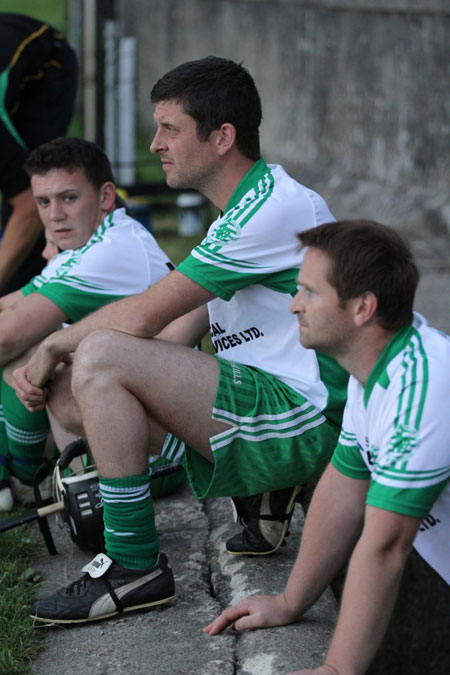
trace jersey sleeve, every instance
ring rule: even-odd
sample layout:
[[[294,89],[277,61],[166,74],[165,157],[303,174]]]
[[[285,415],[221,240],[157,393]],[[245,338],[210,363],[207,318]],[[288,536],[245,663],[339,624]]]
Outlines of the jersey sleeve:
[[[24,287],[21,288],[21,291],[24,296],[27,296],[36,291],[36,289],[33,283],[33,280],[29,281]]]
[[[250,285],[262,284],[283,292],[295,293],[300,257],[298,250],[297,232],[315,225],[314,212],[311,202],[302,194],[283,203],[275,196],[268,200],[254,199],[247,205],[244,199],[224,217],[211,226],[207,236],[177,268],[181,272],[223,300],[230,300],[236,292]],[[284,229],[283,236],[278,235]]]
[[[87,315],[95,311],[104,305],[120,299],[125,296],[121,294],[114,295],[110,293],[106,294],[90,291],[86,291],[78,287],[63,283],[54,282],[45,285],[36,291],[51,300],[63,311],[72,323],[79,321]]]
[[[370,472],[362,458],[356,435],[342,427],[337,445],[331,459],[332,465],[341,473],[351,478],[362,480],[367,480],[370,476]],[[344,423],[345,421],[345,411],[344,413]]]
[[[152,265],[148,254],[140,239],[134,236],[133,241],[127,245],[127,241],[132,239],[133,235],[131,231],[118,241],[117,234],[110,236],[109,231],[100,228],[84,247],[73,251],[65,251],[56,256],[38,276],[32,279],[30,283],[22,289],[22,293],[37,292],[53,301],[66,315],[70,321],[75,322],[106,304],[143,291],[149,287],[152,276]]]
[[[450,479],[450,426],[443,401],[448,401],[450,392],[447,379],[437,372],[427,372],[425,369],[416,376],[413,374],[409,380],[407,371],[403,379],[400,392],[396,397],[397,405],[384,413],[390,415],[391,424],[385,424],[386,430],[379,448],[374,449],[372,453],[374,468],[367,498],[367,504],[413,517],[425,518]],[[412,372],[419,371],[417,364],[413,364]]]
[[[114,294],[110,293],[106,294],[90,289],[84,289],[80,284],[80,279],[77,284],[71,283],[71,279],[67,278],[60,281],[56,278],[51,277],[43,281],[42,275],[38,275],[27,284],[20,289],[25,297],[35,292],[51,300],[63,311],[70,322],[73,323],[80,320],[85,316],[95,311],[104,305],[124,297],[124,294]]]

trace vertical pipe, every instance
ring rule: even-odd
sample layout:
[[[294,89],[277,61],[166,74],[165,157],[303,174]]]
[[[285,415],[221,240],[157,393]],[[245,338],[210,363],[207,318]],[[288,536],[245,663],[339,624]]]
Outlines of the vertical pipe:
[[[83,61],[82,65],[83,75],[83,102],[84,134],[86,139],[92,141],[97,141],[97,120],[96,116],[97,98],[96,84],[97,66],[96,62],[97,52],[97,0],[83,0]]]
[[[118,89],[119,95],[119,158],[120,164],[119,181],[124,185],[134,184],[135,178],[135,83],[136,61],[136,39],[132,37],[125,37],[120,40],[119,47],[119,85]]]
[[[118,46],[117,42],[118,30],[118,25],[116,21],[112,20],[106,20],[104,27],[104,122],[105,151],[111,162],[115,174],[116,170],[115,164],[118,159],[117,109],[117,101],[116,90],[118,78],[117,74],[118,68]]]

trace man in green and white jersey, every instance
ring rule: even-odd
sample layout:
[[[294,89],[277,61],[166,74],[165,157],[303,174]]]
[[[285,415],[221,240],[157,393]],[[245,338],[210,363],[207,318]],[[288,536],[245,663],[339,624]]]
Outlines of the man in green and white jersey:
[[[200,499],[213,492],[216,496],[232,494],[242,496],[255,494],[261,486],[251,463],[245,470],[243,465],[230,481],[227,468],[221,467],[220,450],[232,439],[239,454],[239,437],[245,440],[259,437],[257,455],[250,461],[257,463],[259,454],[272,451],[275,466],[269,483],[274,489],[286,487],[286,478],[282,469],[277,475],[277,451],[272,442],[283,435],[286,443],[298,444],[298,437],[305,430],[319,426],[324,420],[324,415],[338,426],[341,420],[346,380],[342,370],[334,360],[303,348],[298,342],[296,320],[289,312],[289,305],[296,289],[299,260],[295,244],[297,223],[327,223],[332,217],[324,201],[314,192],[297,183],[279,165],[267,165],[261,157],[253,165],[231,196],[221,216],[212,224],[206,237],[176,269],[216,296],[208,304],[211,339],[217,355],[227,363],[222,366],[229,373],[230,387],[246,386],[241,364],[258,370],[263,387],[271,391],[286,385],[304,397],[302,403],[287,414],[285,409],[279,410],[271,402],[263,420],[252,419],[244,420],[251,412],[231,409],[225,391],[218,391],[212,418],[232,424],[230,430],[210,440],[215,458],[215,469],[197,453],[187,455],[187,463],[196,477],[194,489]],[[327,443],[314,443],[294,464],[290,480],[299,484],[317,476],[329,451]],[[280,452],[288,451],[285,445]],[[306,400],[314,407],[307,407]]]
[[[405,563],[413,546],[424,579],[430,575],[439,589],[436,597],[450,598],[450,428],[447,405],[450,395],[450,337],[432,328],[412,310],[418,275],[411,253],[394,230],[368,221],[345,221],[324,225],[299,235],[302,244],[309,247],[299,274],[300,289],[290,308],[299,318],[301,344],[333,355],[350,374],[343,424],[336,450],[315,491],[306,520],[299,555],[283,594],[248,598],[229,609],[204,630],[213,636],[231,622],[237,630],[290,623],[298,620],[315,601],[350,557],[337,628],[324,664],[313,670],[300,670],[297,674],[341,675],[365,673],[383,638],[393,609]],[[405,668],[421,655],[408,633],[395,657],[395,671],[385,667],[375,672],[417,672]],[[448,615],[448,603],[441,618],[434,623],[434,631],[446,630],[442,623]],[[419,606],[414,606],[421,633],[427,630]],[[440,661],[443,673],[449,670]],[[405,623],[398,628],[405,633]]]
[[[115,208],[115,188],[109,160],[99,147],[82,139],[62,138],[40,146],[29,156],[26,167],[30,175],[34,199],[48,235],[60,251],[39,274],[20,290],[0,298],[0,365],[5,368],[1,388],[0,456],[0,510],[10,510],[13,505],[13,492],[20,501],[34,500],[31,485],[35,473],[41,462],[49,427],[45,411],[31,413],[21,404],[10,385],[10,375],[20,359],[25,363],[29,357],[28,351],[64,322],[73,323],[111,301],[144,291],[165,276],[170,268],[170,262],[149,232],[126,214],[124,208]]]
[[[297,231],[333,219],[325,203],[316,193],[298,184],[279,167],[265,164],[259,150],[260,99],[253,80],[244,67],[223,58],[210,57],[181,65],[165,75],[152,90],[157,130],[150,149],[159,155],[170,187],[198,189],[222,211],[204,240],[178,268],[145,293],[105,307],[43,343],[28,364],[15,375],[16,388],[29,407],[40,406],[45,399],[44,385],[67,353],[76,352],[71,383],[84,428],[98,468],[104,505],[106,555],[94,560],[75,595],[68,588],[39,602],[32,612],[38,621],[61,623],[105,618],[121,611],[168,602],[174,595],[173,576],[158,542],[146,469],[148,451],[167,453],[186,445],[185,461],[192,488],[198,497],[250,495],[293,487],[320,475],[336,443],[344,403],[347,375],[330,357],[321,358],[298,344],[295,318],[289,315],[288,306],[294,294],[299,264]],[[217,357],[189,348],[210,328]],[[64,423],[64,411],[51,409]]]
[[[415,315],[412,324],[400,330],[390,341],[377,362],[364,387],[354,377],[350,378],[347,403],[339,442],[331,461],[334,467],[344,474],[357,479],[370,477],[370,487],[367,494],[366,504],[382,509],[392,510],[423,521],[414,539],[414,547],[429,564],[450,584],[450,439],[449,426],[445,421],[443,401],[449,396],[448,368],[450,363],[450,337],[430,327],[421,315]]]

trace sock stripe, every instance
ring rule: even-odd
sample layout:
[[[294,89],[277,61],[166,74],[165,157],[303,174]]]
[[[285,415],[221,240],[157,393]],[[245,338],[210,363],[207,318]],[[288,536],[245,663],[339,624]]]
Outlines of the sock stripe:
[[[143,501],[149,497],[150,497],[150,490],[148,481],[143,486],[131,487],[113,487],[105,484],[100,481],[99,485],[101,494],[104,502],[109,503],[134,503]]]
[[[48,433],[48,429],[43,430],[31,431],[27,431],[19,428],[6,421],[6,430],[8,438],[16,442],[24,444],[29,444],[40,443],[44,441],[47,437]]]

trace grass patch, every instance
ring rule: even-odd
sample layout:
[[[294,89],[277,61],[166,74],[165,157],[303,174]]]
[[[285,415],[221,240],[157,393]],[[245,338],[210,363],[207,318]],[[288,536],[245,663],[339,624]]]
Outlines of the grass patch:
[[[34,598],[37,588],[36,584],[41,580],[32,567],[32,559],[36,552],[39,534],[37,529],[27,526],[21,526],[1,534],[0,558],[0,673],[11,675],[25,675],[29,673],[31,660],[36,656],[42,644],[42,635],[33,629],[31,620],[29,616],[29,606]],[[17,511],[7,516],[18,514]]]
[[[65,4],[59,0],[40,0],[40,3],[35,0],[2,0],[1,5],[1,11],[23,14],[48,23],[62,30],[66,30],[66,18]]]

